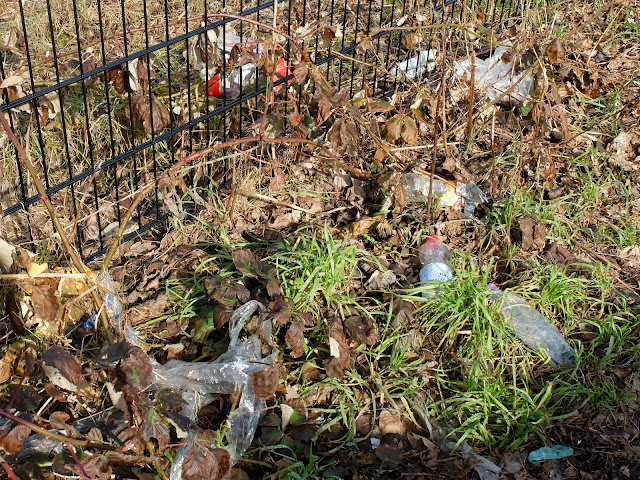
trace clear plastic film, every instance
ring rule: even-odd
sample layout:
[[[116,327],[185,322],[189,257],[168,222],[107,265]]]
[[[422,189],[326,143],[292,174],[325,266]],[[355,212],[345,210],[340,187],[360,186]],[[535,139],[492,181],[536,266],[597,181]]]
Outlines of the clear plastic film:
[[[163,365],[153,362],[153,386],[158,389],[169,389],[181,392],[183,398],[188,404],[181,413],[194,421],[198,410],[212,401],[215,394],[241,393],[240,400],[237,407],[228,418],[227,438],[229,442],[226,447],[234,462],[241,457],[252,441],[266,406],[265,402],[257,398],[254,392],[251,373],[268,368],[275,361],[277,350],[265,357],[262,356],[263,343],[260,338],[271,339],[271,321],[263,322],[259,333],[251,335],[242,342],[239,337],[241,330],[248,319],[259,309],[264,309],[263,305],[256,301],[250,301],[236,310],[229,321],[230,341],[227,351],[215,360],[207,363],[194,363],[172,360]],[[179,448],[171,468],[170,476],[171,480],[181,480],[182,464],[184,456],[191,446],[187,445]],[[190,434],[187,441],[192,439]]]
[[[114,326],[118,326],[119,324],[123,309],[122,304],[116,294],[112,279],[108,271],[106,271],[96,277],[95,282],[99,287],[99,292],[103,299],[103,304],[100,308],[105,310],[109,320]],[[100,311],[92,315],[85,321],[83,326],[86,328],[94,328],[100,313]]]
[[[431,180],[430,176],[413,173],[407,173],[402,175],[402,183],[405,193],[404,200],[407,202],[427,202],[429,197],[430,183],[432,183],[431,189],[433,197],[438,201],[440,206],[447,207],[462,208],[465,215],[470,218],[473,218],[477,207],[482,204],[487,203],[488,199],[478,186],[473,183],[447,182],[437,179]]]

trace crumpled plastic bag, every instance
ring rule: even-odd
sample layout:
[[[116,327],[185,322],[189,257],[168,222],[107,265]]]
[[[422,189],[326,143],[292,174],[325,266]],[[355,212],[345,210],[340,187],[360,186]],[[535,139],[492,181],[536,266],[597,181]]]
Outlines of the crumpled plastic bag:
[[[422,75],[431,71],[435,68],[435,61],[438,53],[433,49],[421,51],[418,55],[400,62],[389,71],[390,75],[398,76],[402,74],[411,80],[418,80]]]
[[[532,92],[533,88],[533,78],[530,70],[525,70],[517,74],[514,71],[514,64],[509,55],[505,55],[512,46],[508,41],[504,46],[497,47],[491,56],[485,60],[475,58],[475,68],[474,79],[475,89],[484,92],[490,101],[500,98],[499,103],[523,103]],[[463,78],[467,81],[471,81],[471,71],[472,61],[470,57],[459,62],[454,61],[455,73],[456,77]]]
[[[243,341],[239,339],[240,332],[248,319],[259,309],[266,309],[261,303],[253,300],[239,307],[233,314],[229,322],[230,334],[231,339],[227,351],[212,362],[196,363],[172,360],[163,365],[153,362],[153,371],[152,386],[158,389],[170,389],[181,393],[183,398],[188,404],[181,413],[194,421],[198,410],[213,401],[216,394],[242,393],[237,407],[228,417],[229,427],[226,434],[229,444],[225,447],[230,453],[233,463],[241,456],[251,443],[266,407],[265,401],[257,399],[253,389],[253,380],[251,373],[266,369],[273,363],[277,355],[277,349],[266,357],[262,356],[262,339],[271,339],[272,325],[270,321],[262,322],[260,334],[253,334]],[[189,441],[193,438],[190,433],[183,447],[179,448],[171,468],[170,475],[171,480],[181,480],[182,464],[186,453],[192,447]]]

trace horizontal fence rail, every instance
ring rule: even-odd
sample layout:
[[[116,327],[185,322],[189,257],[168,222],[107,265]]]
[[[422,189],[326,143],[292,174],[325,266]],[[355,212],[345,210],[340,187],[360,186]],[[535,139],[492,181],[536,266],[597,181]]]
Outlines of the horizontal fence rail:
[[[389,95],[402,86],[389,71],[397,64],[438,46],[437,36],[448,28],[447,38],[464,37],[463,25],[471,23],[493,32],[518,21],[524,6],[517,0],[454,1],[372,0],[272,0],[267,2],[188,0],[155,2],[123,0],[44,0],[37,2],[8,1],[0,15],[0,82],[3,86],[0,109],[21,142],[26,145],[57,214],[87,262],[103,256],[117,227],[121,225],[137,190],[154,181],[157,187],[136,209],[134,225],[128,226],[123,240],[130,240],[150,230],[160,228],[171,214],[166,202],[176,189],[158,184],[159,176],[183,157],[230,139],[251,135],[264,112],[268,87],[273,90],[284,134],[292,132],[288,116],[293,110],[302,116],[316,87],[311,80],[300,86],[294,74],[301,47],[331,85],[352,95],[366,86],[376,95]],[[2,234],[15,243],[41,242],[53,238],[54,232],[42,203],[15,150],[6,137],[0,137],[1,180],[0,199],[4,221]],[[230,175],[227,163],[207,167],[205,186],[202,175],[187,179],[207,191],[225,185]],[[233,95],[218,95],[211,89],[224,87],[220,81],[242,67],[254,72],[248,82],[240,82]],[[421,28],[426,33],[416,46],[407,41],[401,26]],[[245,39],[243,44],[230,49],[236,38]],[[274,62],[271,70],[263,63]]]

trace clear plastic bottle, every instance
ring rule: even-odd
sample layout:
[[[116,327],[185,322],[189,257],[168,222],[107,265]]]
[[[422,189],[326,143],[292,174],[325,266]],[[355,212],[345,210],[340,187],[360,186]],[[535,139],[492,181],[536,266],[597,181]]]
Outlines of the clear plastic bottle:
[[[451,280],[452,276],[452,271],[449,264],[450,254],[448,247],[441,242],[434,236],[430,236],[419,249],[418,256],[420,262],[423,266],[419,273],[420,281],[427,284],[436,284],[436,289],[439,283]],[[431,291],[424,291],[423,296],[435,296],[435,292]]]
[[[509,292],[501,291],[494,283],[487,286],[492,292],[489,296],[498,303],[498,311],[507,324],[526,345],[533,349],[546,351],[554,365],[569,364],[573,363],[575,356],[573,349],[569,346],[556,327],[551,324],[534,308],[523,299]]]

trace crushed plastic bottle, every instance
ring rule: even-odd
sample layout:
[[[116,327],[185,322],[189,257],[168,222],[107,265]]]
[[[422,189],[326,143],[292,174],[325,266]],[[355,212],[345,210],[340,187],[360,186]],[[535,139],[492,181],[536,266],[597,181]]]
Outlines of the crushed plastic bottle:
[[[533,451],[529,453],[528,458],[529,462],[535,465],[538,465],[544,461],[565,458],[573,455],[574,451],[573,448],[561,445],[555,445],[552,447],[543,447]]]
[[[432,194],[434,198],[438,200],[440,206],[458,208],[462,208],[466,217],[473,218],[476,208],[481,204],[488,203],[488,199],[479,187],[473,183],[447,182],[437,179],[435,179],[431,182],[431,177],[415,173],[407,173],[402,175],[402,185],[404,188],[404,198],[405,202],[428,202],[430,183],[432,184]],[[489,219],[479,219],[484,222]]]
[[[433,70],[434,66],[428,64],[435,62],[437,53],[434,49],[421,51],[419,55],[407,59],[400,62],[389,71],[390,74],[397,76],[402,73],[408,78],[415,81],[420,78],[423,74]]]
[[[534,308],[523,299],[514,294],[500,290],[494,283],[487,286],[491,292],[488,296],[498,303],[498,310],[507,324],[526,345],[533,349],[546,351],[551,360],[552,364],[557,365],[569,364],[573,363],[575,356],[573,349],[568,344],[556,327],[552,325]]]

